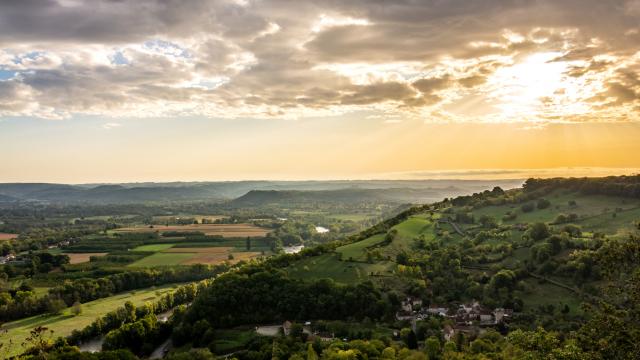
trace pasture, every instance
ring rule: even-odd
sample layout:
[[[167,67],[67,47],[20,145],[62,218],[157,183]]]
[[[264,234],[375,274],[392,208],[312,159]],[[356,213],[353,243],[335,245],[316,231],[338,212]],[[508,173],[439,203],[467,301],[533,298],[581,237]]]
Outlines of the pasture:
[[[435,236],[433,232],[433,223],[423,215],[414,215],[392,228],[397,230],[397,235],[391,243],[381,248],[384,255],[394,256],[403,251],[410,251],[413,240],[419,236],[424,236],[425,240],[433,240]],[[366,261],[366,250],[384,242],[386,234],[376,234],[366,239],[339,247],[335,250],[341,255],[341,259],[345,261]]]
[[[342,260],[364,261],[366,260],[365,251],[369,248],[377,245],[385,240],[385,234],[376,234],[364,240],[342,246],[338,247],[335,251],[342,255],[341,256]]]
[[[320,256],[305,258],[293,264],[286,268],[288,275],[293,278],[304,279],[302,280],[329,278],[341,283],[348,284],[352,284],[375,278],[370,275],[379,276],[391,276],[394,263],[385,261],[371,264],[367,263],[339,261],[337,254],[325,254]]]
[[[97,318],[122,306],[126,301],[130,301],[138,306],[148,302],[156,301],[159,297],[179,286],[176,284],[168,285],[122,293],[110,297],[89,302],[82,304],[82,313],[78,315],[73,315],[70,308],[66,309],[59,315],[50,315],[46,314],[27,318],[3,324],[0,328],[8,332],[0,332],[0,342],[6,345],[10,339],[13,345],[8,349],[3,349],[3,355],[8,356],[15,356],[25,350],[21,345],[26,339],[32,329],[38,326],[43,326],[53,331],[52,338],[69,336],[74,329],[81,329],[90,324]]]
[[[253,224],[190,224],[188,225],[164,225],[142,226],[144,225],[117,229],[113,232],[120,233],[142,233],[157,232],[161,233],[170,232],[200,232],[206,235],[218,235],[224,237],[263,237],[271,230],[251,225]]]
[[[142,252],[157,252],[165,250],[172,248],[176,244],[149,244],[147,245],[142,245],[135,248],[131,251]]]
[[[176,265],[208,264],[214,265],[226,262],[233,264],[244,260],[248,260],[260,256],[262,252],[236,251],[234,247],[214,246],[202,246],[198,247],[194,246],[188,247],[164,247],[164,245],[174,245],[172,244],[154,244],[152,245],[144,245],[149,249],[156,249],[154,254],[143,258],[129,265],[131,267],[154,267]]]
[[[640,202],[636,199],[631,199],[608,196],[596,195],[586,195],[574,192],[565,192],[558,191],[542,197],[549,201],[551,205],[544,209],[536,209],[530,212],[523,212],[521,208],[520,204],[509,204],[493,206],[487,206],[473,211],[473,214],[477,220],[483,215],[488,215],[494,217],[498,222],[502,222],[508,224],[519,223],[550,222],[554,221],[558,214],[562,213],[567,214],[574,213],[578,215],[581,220],[608,214],[608,219],[613,219],[612,213],[617,209],[624,213],[629,212],[640,207]],[[502,217],[509,211],[517,213],[516,219],[508,221],[502,221]],[[569,201],[575,201],[577,205],[569,205]],[[604,223],[597,224],[599,231],[603,230],[599,226],[604,225]],[[606,227],[612,229],[615,227]]]

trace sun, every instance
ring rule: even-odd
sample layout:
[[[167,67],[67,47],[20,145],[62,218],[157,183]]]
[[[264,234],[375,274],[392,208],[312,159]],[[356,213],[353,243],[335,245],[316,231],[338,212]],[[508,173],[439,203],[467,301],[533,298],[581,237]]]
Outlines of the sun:
[[[567,79],[565,74],[568,68],[568,63],[561,61],[553,61],[563,54],[556,52],[546,52],[533,54],[518,62],[510,66],[501,68],[492,75],[489,81],[491,88],[491,97],[497,101],[497,106],[504,115],[508,116],[528,114],[532,115],[540,111],[544,106],[544,102],[563,96],[572,85]]]

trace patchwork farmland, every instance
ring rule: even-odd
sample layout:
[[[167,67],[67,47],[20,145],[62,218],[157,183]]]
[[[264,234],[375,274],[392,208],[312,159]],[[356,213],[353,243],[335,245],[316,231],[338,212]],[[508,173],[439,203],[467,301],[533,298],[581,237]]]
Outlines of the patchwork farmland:
[[[188,225],[169,225],[137,226],[118,229],[113,232],[120,233],[140,233],[157,232],[161,233],[170,232],[199,232],[208,235],[217,235],[225,237],[264,237],[270,230],[249,224],[190,224]]]
[[[253,259],[262,255],[262,252],[252,251],[238,251],[235,247],[229,246],[207,246],[203,244],[199,247],[178,247],[174,244],[160,244],[163,246],[157,246],[154,254],[143,258],[129,265],[131,267],[153,267],[175,265],[182,265],[203,264],[216,265],[226,262],[234,264],[240,261]],[[155,245],[146,245],[133,249],[137,251],[150,251]]]

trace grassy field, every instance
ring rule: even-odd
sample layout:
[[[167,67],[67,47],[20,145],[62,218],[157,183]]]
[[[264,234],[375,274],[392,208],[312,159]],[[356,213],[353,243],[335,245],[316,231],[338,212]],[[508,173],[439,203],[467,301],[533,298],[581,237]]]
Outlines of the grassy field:
[[[165,266],[178,265],[194,256],[192,253],[170,253],[158,252],[154,254],[143,258],[126,266],[131,267],[156,267]]]
[[[255,329],[225,329],[215,331],[215,338],[214,342],[215,346],[215,353],[223,355],[240,349],[246,345],[255,334]]]
[[[337,248],[336,251],[341,254],[343,260],[366,261],[365,250],[368,248],[376,245],[384,241],[385,237],[385,234],[378,234],[367,238],[367,239],[350,244],[342,246]]]
[[[414,239],[422,235],[426,241],[433,240],[435,236],[433,230],[433,224],[431,220],[422,215],[411,216],[411,217],[392,228],[397,230],[397,235],[391,243],[381,248],[384,255],[393,256],[402,251],[410,251]],[[366,261],[366,249],[376,246],[384,241],[386,234],[377,234],[368,238],[358,242],[339,247],[335,250],[342,255],[342,260]]]
[[[416,215],[408,218],[408,219],[393,227],[399,232],[395,238],[383,253],[386,255],[394,256],[400,252],[404,251],[407,252],[411,251],[413,245],[413,241],[420,236],[423,236],[427,242],[433,240],[435,236],[433,229],[433,223],[423,215]]]
[[[161,233],[168,232],[201,232],[207,235],[219,235],[225,237],[263,237],[271,230],[248,224],[192,224],[188,225],[155,225],[152,227],[143,225],[117,229],[113,231],[119,233],[140,233],[157,232]]]
[[[145,245],[139,246],[133,249],[132,251],[148,252],[157,252],[169,249],[176,245],[177,244],[148,244],[150,245]]]
[[[170,247],[163,249],[161,245],[166,244],[157,244],[153,245],[145,245],[157,252],[152,255],[143,258],[127,266],[132,267],[154,267],[176,265],[209,264],[213,265],[225,262],[234,263],[244,260],[248,260],[260,256],[262,252],[252,251],[244,251],[238,252],[232,247],[208,246],[210,247]]]
[[[71,314],[70,309],[66,309],[61,315],[42,315],[23,319],[8,323],[2,325],[1,330],[7,330],[7,333],[0,333],[0,343],[6,344],[10,338],[14,346],[2,355],[9,356],[13,356],[23,351],[21,345],[29,335],[30,330],[38,326],[43,326],[53,331],[53,338],[70,335],[73,330],[83,328],[91,323],[97,318],[108,312],[112,311],[123,305],[125,301],[130,301],[137,305],[157,300],[160,296],[180,286],[175,284],[123,293],[111,297],[82,304],[82,314],[75,316]]]
[[[391,275],[391,270],[394,264],[390,262],[379,262],[372,264],[340,261],[337,254],[327,254],[316,257],[306,258],[285,269],[292,278],[306,279],[313,279],[330,278],[337,282],[348,284],[360,282],[371,278],[370,274],[381,275]]]
[[[608,213],[610,217],[614,210],[617,208],[624,210],[630,210],[640,207],[640,202],[636,199],[627,199],[607,196],[595,195],[584,195],[578,193],[556,192],[543,197],[551,202],[551,206],[545,209],[536,209],[532,212],[524,213],[519,205],[509,204],[497,206],[488,206],[472,211],[476,219],[483,215],[488,215],[496,218],[498,222],[502,222],[502,217],[509,211],[517,213],[517,218],[506,223],[552,222],[560,213],[568,214],[574,213],[581,217],[587,218]],[[576,206],[571,206],[567,203],[572,200],[576,202]],[[615,226],[609,226],[612,230]]]
[[[557,309],[567,303],[572,313],[580,312],[580,304],[583,302],[576,295],[568,290],[559,287],[549,283],[540,284],[537,279],[529,278],[527,282],[530,291],[525,293],[517,291],[515,295],[525,299],[524,304],[525,310],[532,310],[540,306],[549,305],[554,305]]]

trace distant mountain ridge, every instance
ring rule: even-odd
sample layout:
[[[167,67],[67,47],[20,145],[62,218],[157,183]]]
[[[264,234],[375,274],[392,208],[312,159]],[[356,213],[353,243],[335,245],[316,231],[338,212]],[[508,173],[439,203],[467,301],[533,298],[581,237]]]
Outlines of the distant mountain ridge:
[[[233,200],[231,204],[250,203],[267,203],[275,201],[362,201],[373,200],[393,202],[421,202],[441,200],[441,198],[481,191],[497,185],[506,188],[521,187],[522,180],[387,180],[346,180],[344,181],[252,181],[145,183],[95,184],[70,185],[66,184],[31,183],[10,183],[0,184],[0,202],[27,201],[35,201],[57,203],[80,203],[103,204],[158,202],[177,201],[226,201]]]
[[[302,203],[319,202],[342,203],[385,202],[408,203],[418,203],[429,202],[441,199],[442,191],[438,189],[389,188],[383,189],[374,189],[348,188],[347,189],[331,190],[310,190],[306,191],[294,190],[253,190],[231,202],[236,206],[255,206],[286,203]],[[458,192],[463,190],[451,187],[446,190]]]

